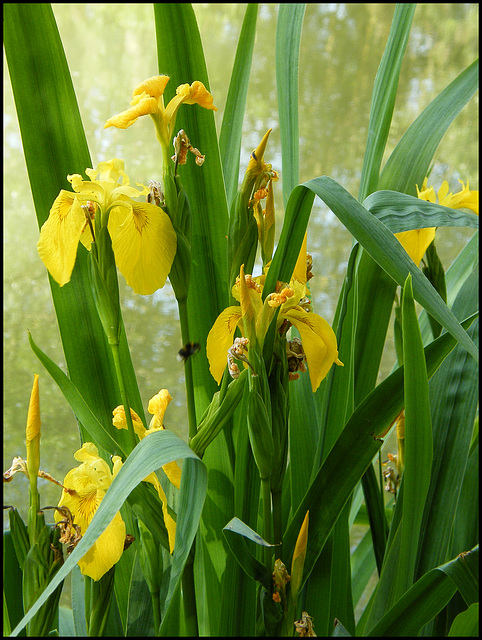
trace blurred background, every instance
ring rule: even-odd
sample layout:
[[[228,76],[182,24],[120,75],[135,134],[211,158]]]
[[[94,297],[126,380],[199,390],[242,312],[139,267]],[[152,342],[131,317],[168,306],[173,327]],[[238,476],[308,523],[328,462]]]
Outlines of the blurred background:
[[[25,456],[25,425],[34,372],[39,373],[42,424],[41,467],[59,480],[77,464],[72,455],[80,445],[77,424],[69,406],[28,345],[27,329],[44,352],[66,370],[46,271],[37,254],[38,227],[29,186],[7,66],[4,57],[4,471],[16,455]],[[373,83],[390,28],[395,5],[383,3],[329,4],[307,4],[301,40],[299,102],[300,138],[300,182],[325,174],[335,179],[357,197],[364,154]],[[101,161],[116,157],[124,159],[130,180],[145,183],[161,176],[161,152],[148,117],[125,131],[103,128],[106,119],[128,107],[134,86],[160,72],[169,75],[169,69],[158,69],[152,4],[52,4],[72,76],[94,167]],[[430,101],[478,56],[478,5],[470,3],[418,4],[403,65],[387,151],[387,158],[404,132]],[[152,296],[135,295],[119,275],[124,321],[144,406],[159,389],[166,387],[174,398],[165,415],[165,425],[187,441],[187,427],[183,367],[175,358],[181,344],[176,301],[169,283]],[[240,173],[244,173],[249,156],[269,127],[273,129],[264,159],[281,173],[281,160],[275,76],[275,41],[278,4],[260,4],[253,62],[245,119]],[[308,250],[313,256],[315,278],[310,281],[314,311],[332,322],[352,243],[350,235],[320,200],[316,199],[309,225]],[[200,29],[214,102],[216,126],[220,130],[234,57],[246,4],[193,4]],[[429,183],[437,189],[447,179],[452,191],[459,191],[458,179],[469,180],[471,188],[478,189],[478,95],[460,113],[437,150]],[[446,269],[472,235],[474,230],[450,228],[437,231],[436,246]],[[4,505],[15,505],[25,517],[28,504],[28,480],[19,473],[4,489]],[[41,505],[58,503],[60,488],[40,480]],[[390,373],[395,361],[391,329],[380,377]],[[278,238],[284,216],[281,183],[275,185]],[[202,151],[202,141],[190,141]]]

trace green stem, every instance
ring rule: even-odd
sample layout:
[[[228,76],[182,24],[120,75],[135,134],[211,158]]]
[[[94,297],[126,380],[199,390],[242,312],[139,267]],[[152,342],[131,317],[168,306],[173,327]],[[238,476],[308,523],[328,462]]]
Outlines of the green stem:
[[[191,357],[189,357],[184,361],[185,371],[185,378],[187,401],[189,428],[189,437],[191,438],[195,436],[197,432],[197,428],[195,408],[194,389]],[[178,304],[183,345],[189,344],[190,340],[189,335],[189,328],[187,304],[187,298],[178,299]]]
[[[272,521],[271,498],[271,494],[270,477],[267,478],[261,478],[261,482],[263,506],[263,522],[264,526],[263,530],[264,538],[267,542],[272,543]],[[271,547],[264,547],[265,557],[265,564],[267,568],[271,570],[272,566],[271,558],[272,552]]]
[[[159,630],[161,620],[160,617],[160,596],[159,598],[160,592],[158,591],[154,593],[151,593],[151,597],[153,609],[154,628],[156,631],[156,636],[158,628]]]
[[[272,491],[273,519],[273,525],[274,543],[281,543],[283,534],[282,527],[281,495],[282,495],[281,489],[276,491]],[[277,547],[277,553],[279,557],[282,557],[282,546]]]
[[[110,345],[114,361],[115,369],[120,391],[122,402],[124,408],[126,420],[131,441],[131,450],[135,448],[137,442],[132,420],[129,403],[120,360],[119,344],[114,344],[110,343]]]
[[[195,595],[194,576],[193,568],[194,542],[190,554],[185,566],[182,578],[182,587],[184,612],[185,632],[187,637],[195,637],[199,636],[199,633],[197,621],[197,611]]]

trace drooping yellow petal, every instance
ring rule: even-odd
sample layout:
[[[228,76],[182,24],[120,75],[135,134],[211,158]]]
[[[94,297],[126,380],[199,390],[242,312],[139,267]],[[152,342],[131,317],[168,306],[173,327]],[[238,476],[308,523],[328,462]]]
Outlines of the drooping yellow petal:
[[[343,365],[338,359],[338,354],[336,337],[328,322],[321,317],[314,313],[309,313],[302,310],[290,309],[283,313],[282,317],[288,320],[296,327],[300,334],[308,366],[311,384],[313,392],[315,392],[333,364]]]
[[[49,217],[42,227],[37,247],[40,258],[52,276],[61,287],[70,281],[76,259],[78,244],[87,226],[85,215],[80,203],[73,193],[62,190],[55,200],[50,211]]]
[[[414,262],[418,266],[431,242],[434,240],[436,228],[427,228],[397,233],[395,235]],[[437,193],[438,199],[438,204],[452,208],[464,208],[469,209],[478,215],[478,191],[470,191],[468,181],[465,187],[463,181],[459,180],[462,186],[461,191],[455,194],[449,193],[449,185],[447,181],[443,181]],[[436,204],[437,200],[434,188],[426,186],[429,179],[425,178],[421,190],[417,187],[417,197]]]
[[[227,351],[233,344],[234,333],[237,325],[241,319],[241,306],[232,306],[226,308],[217,318],[207,337],[207,344],[206,351],[208,360],[210,364],[210,372],[219,385],[227,364]]]
[[[164,491],[155,473],[153,472],[143,480],[152,484],[153,484],[157,492],[162,503],[162,508],[164,521],[168,534],[170,553],[172,553],[174,549],[175,541],[176,523],[170,515],[167,508],[167,499]]]
[[[190,85],[181,85],[177,88],[176,93],[187,96],[186,97],[183,104],[197,104],[200,106],[209,110],[217,111],[217,109],[213,103],[213,97],[201,81],[195,81]]]
[[[162,466],[162,469],[168,478],[171,483],[178,489],[180,489],[182,471],[177,462],[173,461]]]
[[[128,284],[137,294],[148,295],[163,287],[171,268],[172,263],[176,253],[177,237],[168,216],[161,208],[149,203],[139,203],[131,201],[126,207],[114,207],[110,214],[108,226],[111,237],[116,263]]]
[[[163,421],[165,412],[169,403],[172,401],[172,397],[167,389],[161,389],[158,393],[149,400],[148,410],[153,416],[150,422],[149,428],[144,435],[148,435],[152,432],[160,429],[164,429]],[[175,460],[162,466],[164,472],[171,483],[179,489],[180,489],[181,476],[181,469]]]
[[[135,104],[128,109],[108,119],[103,127],[106,128],[113,126],[121,129],[125,129],[135,123],[139,117],[155,113],[158,109],[158,104],[156,99],[146,95],[142,99],[134,100]]]
[[[427,228],[402,232],[396,233],[395,236],[399,241],[414,263],[418,266],[424,255],[427,249],[434,239],[436,230],[435,226],[430,228]]]
[[[149,413],[153,415],[149,425],[149,429],[162,428],[164,416],[168,405],[172,401],[172,397],[167,389],[161,389],[158,393],[149,400],[148,407]]]
[[[78,564],[82,574],[90,577],[96,582],[119,561],[123,553],[126,534],[126,528],[119,511],[117,512],[112,521],[96,541],[89,551],[79,560]]]
[[[112,422],[114,426],[118,429],[128,429],[124,406],[120,405],[113,410],[113,418]],[[131,407],[130,411],[134,430],[140,440],[145,436],[146,429],[141,419]]]
[[[68,507],[74,519],[74,523],[79,526],[83,536],[112,481],[113,476],[107,463],[99,457],[97,447],[91,443],[84,443],[83,447],[74,454],[75,458],[83,463],[79,466],[68,472],[63,482],[64,486],[74,492],[63,491],[61,499],[58,506]],[[89,576],[95,580],[99,580],[120,558],[123,551],[126,532],[125,526],[119,511],[105,530],[90,549],[81,559],[78,563],[82,573]],[[117,473],[122,464],[117,456],[114,468]],[[55,519],[58,523],[64,517],[56,511]]]
[[[128,127],[135,123],[138,118],[144,115],[150,115],[159,112],[162,107],[162,102],[161,97],[169,80],[169,76],[154,76],[139,84],[133,91],[133,98],[130,108],[112,117],[105,122],[104,129],[112,126],[123,129]]]

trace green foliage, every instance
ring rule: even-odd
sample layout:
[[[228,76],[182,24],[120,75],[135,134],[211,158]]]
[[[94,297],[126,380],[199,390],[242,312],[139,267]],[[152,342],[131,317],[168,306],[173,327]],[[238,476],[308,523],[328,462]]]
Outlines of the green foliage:
[[[413,635],[474,635],[478,618],[478,529],[472,499],[477,492],[478,414],[478,267],[477,232],[445,273],[433,242],[423,270],[413,262],[393,234],[432,227],[479,227],[476,215],[414,197],[430,168],[436,148],[451,123],[477,90],[477,61],[461,72],[411,124],[383,165],[415,4],[396,4],[392,25],[374,84],[358,200],[330,176],[314,176],[299,185],[298,76],[305,4],[280,4],[276,35],[276,71],[285,211],[282,229],[263,287],[264,306],[292,279],[317,195],[352,235],[353,244],[333,324],[341,366],[333,366],[314,394],[307,374],[289,384],[285,327],[277,327],[278,313],[265,330],[263,351],[252,345],[248,366],[230,383],[226,370],[219,389],[211,374],[205,346],[216,317],[234,300],[230,290],[242,264],[251,272],[259,249],[251,183],[238,188],[242,126],[258,19],[258,5],[248,4],[235,56],[219,140],[212,111],[196,105],[180,109],[176,124],[207,157],[202,169],[191,161],[170,173],[165,166],[165,197],[179,240],[170,278],[177,297],[183,341],[201,344],[198,355],[185,361],[190,444],[161,428],[142,439],[134,434],[128,409],[133,409],[147,427],[120,310],[117,282],[109,232],[97,238],[90,253],[80,244],[71,281],[62,288],[49,279],[68,370],[67,374],[28,336],[33,351],[57,384],[78,421],[82,442],[94,442],[106,463],[116,454],[124,461],[82,537],[61,563],[51,555],[59,534],[43,526],[41,538],[32,542],[16,510],[12,510],[4,547],[4,569],[13,575],[4,596],[4,629],[7,634],[45,635],[56,628],[80,635],[295,635],[295,626],[314,624],[316,635],[408,636]],[[67,63],[50,4],[7,4],[5,8],[5,48],[39,228],[61,189],[70,189],[65,176],[83,172],[92,164]],[[208,74],[195,14],[190,4],[154,4],[159,70],[171,76],[165,92],[166,105],[178,85],[201,81],[209,91]],[[91,549],[119,511],[136,540],[98,583],[80,574],[77,562]],[[403,409],[406,430],[398,435],[396,501],[384,500],[380,448]],[[167,489],[168,507],[146,478],[174,460],[182,461],[181,490]],[[398,359],[390,376],[377,381],[397,287],[401,287],[395,325]],[[72,573],[72,614],[58,607],[63,580]],[[114,428],[112,410],[123,404],[129,431]],[[350,527],[360,520],[364,534],[351,552]],[[175,525],[175,546],[170,554],[167,512]],[[364,593],[368,599],[359,618],[354,609]],[[240,301],[247,326],[251,302]],[[295,576],[293,589],[279,563]],[[308,531],[300,534],[308,511]]]

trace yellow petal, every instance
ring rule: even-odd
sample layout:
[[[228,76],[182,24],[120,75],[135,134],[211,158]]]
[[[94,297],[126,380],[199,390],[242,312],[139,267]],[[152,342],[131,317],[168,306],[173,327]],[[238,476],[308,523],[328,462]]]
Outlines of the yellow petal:
[[[167,389],[161,389],[158,393],[149,400],[148,411],[154,416],[149,425],[149,429],[162,427],[164,415],[168,405],[172,401],[172,397]]]
[[[241,307],[237,306],[232,306],[227,308],[219,315],[209,333],[207,339],[207,346],[206,351],[210,366],[210,371],[217,383],[220,384],[225,369],[227,365],[227,351],[233,344],[234,333],[237,325],[241,318]]]
[[[246,170],[246,174],[255,172],[259,172],[263,170],[264,164],[263,158],[269,136],[272,130],[273,129],[269,129],[264,136],[262,140],[258,146],[252,153]]]
[[[35,373],[28,411],[26,434],[27,468],[32,487],[36,485],[37,477],[40,465],[40,430],[41,424],[39,398],[39,383],[38,385],[39,376]]]
[[[307,233],[305,233],[304,239],[302,244],[298,258],[293,272],[292,279],[297,281],[306,286],[307,278],[307,265],[306,261],[307,245]]]
[[[427,187],[428,178],[425,178],[420,191],[417,184],[416,186],[417,190],[417,197],[421,199],[435,203],[436,199],[435,191],[433,187]]]
[[[80,527],[81,534],[84,535],[97,509],[113,479],[109,466],[103,459],[99,457],[97,448],[93,443],[87,442],[73,456],[83,463],[67,473],[63,483],[66,488],[73,489],[75,493],[70,493],[64,490],[58,506],[64,506],[68,507],[74,519],[74,523]],[[99,580],[120,558],[123,551],[126,532],[125,526],[119,511],[114,517],[112,521],[90,549],[78,563],[82,573],[89,576],[95,580]],[[122,464],[120,458],[114,456],[114,471],[118,472]],[[56,522],[62,519],[62,515],[56,512],[55,517]]]
[[[35,374],[29,405],[27,421],[26,436],[27,445],[40,435],[41,420],[40,419],[39,390],[39,378],[38,374]]]
[[[297,539],[293,555],[291,569],[291,587],[294,598],[297,594],[302,581],[304,565],[306,553],[308,534],[309,511],[307,511]]]
[[[336,337],[328,322],[321,317],[314,313],[308,313],[304,311],[290,308],[287,312],[280,313],[280,317],[288,319],[299,331],[308,366],[313,393],[318,388],[321,382],[327,374],[333,363],[343,365],[338,359],[338,354]]]
[[[166,86],[169,80],[169,76],[163,75],[157,75],[149,78],[141,83],[135,88],[133,92],[133,96],[136,96],[145,93],[155,98],[159,99],[163,94]]]
[[[62,190],[55,200],[50,211],[49,217],[42,227],[37,247],[40,258],[58,284],[62,286],[69,282],[75,263],[78,245],[84,230],[87,225],[85,215],[80,203],[72,193]]]
[[[164,491],[155,473],[154,472],[144,479],[144,481],[151,483],[157,491],[162,504],[162,508],[164,521],[168,534],[170,553],[173,551],[175,542],[176,523],[170,515],[167,508],[167,499]]]
[[[463,181],[459,180],[462,186],[461,191],[455,194],[449,194],[445,193],[442,199],[439,190],[439,202],[441,205],[457,209],[462,208],[472,210],[475,214],[479,214],[479,191],[471,191],[469,188],[469,182],[465,187]],[[448,190],[448,184],[447,186],[447,192]]]
[[[158,206],[146,203],[139,203],[132,201],[128,207],[114,207],[110,214],[108,226],[116,263],[127,282],[137,294],[148,295],[163,287],[171,268],[172,263],[176,253],[177,237],[167,214]]]
[[[428,247],[434,239],[436,228],[426,228],[396,233],[395,236],[416,265],[419,265]]]
[[[123,553],[126,534],[126,528],[119,511],[113,519],[88,552],[79,560],[78,564],[82,574],[86,575],[97,581],[119,561]]]
[[[171,462],[166,464],[161,467],[171,483],[179,489],[180,489],[181,477],[182,472],[179,466],[175,460]]]
[[[128,429],[124,406],[120,405],[113,410],[113,418],[112,422],[114,426],[118,429]],[[135,411],[131,407],[130,411],[134,429],[135,432],[138,436],[140,440],[145,436],[146,429],[140,418]]]
[[[176,93],[187,96],[183,103],[188,104],[197,104],[207,109],[217,111],[217,109],[213,104],[213,97],[201,81],[195,81],[190,85],[181,85],[177,88]]]
[[[113,126],[121,129],[125,129],[134,124],[139,117],[158,112],[158,103],[157,99],[146,95],[146,96],[135,102],[135,104],[128,109],[108,119],[103,127],[106,128]]]

